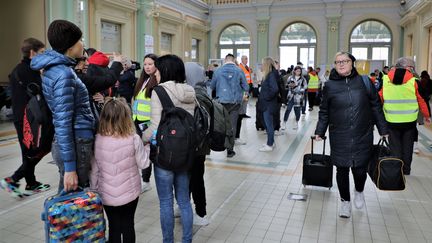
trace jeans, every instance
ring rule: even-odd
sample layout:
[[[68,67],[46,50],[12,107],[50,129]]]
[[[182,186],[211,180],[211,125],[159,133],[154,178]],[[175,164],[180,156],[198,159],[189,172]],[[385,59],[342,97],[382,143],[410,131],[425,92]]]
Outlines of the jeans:
[[[391,150],[393,155],[401,159],[404,163],[403,169],[404,173],[409,174],[411,170],[412,157],[413,149],[414,142],[417,134],[417,129],[415,126],[411,128],[397,129],[390,127],[389,132],[389,146]]]
[[[337,167],[336,178],[339,191],[341,199],[345,201],[350,201],[350,194],[349,173],[350,167]],[[356,191],[361,192],[363,192],[365,184],[367,177],[367,168],[357,168],[351,167],[352,175],[353,173],[355,187]]]
[[[138,197],[136,199],[124,205],[118,206],[112,206],[104,205],[104,209],[107,215],[109,226],[109,243],[121,243],[123,237],[123,242],[135,243],[135,239],[134,218],[138,202]]]
[[[273,146],[274,142],[274,135],[273,112],[271,109],[267,108],[267,110],[263,112],[263,115],[266,129],[267,133],[267,145],[269,146]]]
[[[304,93],[304,100],[302,108],[302,114],[305,114],[306,108],[308,97],[308,93],[306,90]]]
[[[43,157],[44,156],[38,156],[37,152],[27,149],[23,142],[23,122],[14,122],[15,128],[17,132],[18,140],[21,148],[22,164],[14,173],[11,178],[16,182],[17,182],[23,178],[25,178],[27,185],[31,186],[36,184],[35,169],[36,166]]]
[[[164,243],[170,243],[174,242],[174,222],[173,199],[174,201],[173,190],[174,189],[176,201],[180,209],[183,232],[182,242],[185,243],[192,242],[192,234],[193,214],[190,202],[189,191],[189,177],[188,172],[175,172],[163,169],[154,164],[154,173],[157,191],[160,204],[160,219]]]
[[[294,107],[294,98],[293,98],[289,100],[287,106],[284,116],[284,122],[286,122],[288,120],[290,112],[291,112],[292,108],[294,108],[295,116],[296,116],[296,121],[299,121],[300,117],[300,111],[302,107],[298,106],[296,106]]]
[[[190,185],[189,188],[192,195],[195,206],[195,210],[197,215],[203,217],[207,215],[206,210],[206,202],[205,185],[204,181],[205,163],[204,165],[206,155],[195,155],[194,162],[191,171]]]
[[[93,152],[94,138],[75,138],[76,167],[76,171],[78,176],[78,186],[84,188],[89,187],[89,178],[91,167],[91,160],[94,153]],[[52,145],[52,156],[59,169],[60,178],[59,183],[58,192],[62,191],[64,187],[64,182],[63,182],[65,170],[64,172],[64,164],[60,157],[59,147],[55,138]]]

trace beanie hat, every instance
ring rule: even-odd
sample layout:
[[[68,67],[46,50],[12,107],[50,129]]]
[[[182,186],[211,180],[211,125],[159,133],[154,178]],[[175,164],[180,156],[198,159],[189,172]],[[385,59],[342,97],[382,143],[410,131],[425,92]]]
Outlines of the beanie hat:
[[[89,64],[94,64],[99,66],[106,67],[109,65],[109,59],[106,55],[99,51],[97,51],[91,56],[90,56],[88,60]]]
[[[346,53],[351,60],[353,64],[356,60],[356,59],[352,54],[347,52],[348,53]]]
[[[66,20],[54,20],[49,26],[47,34],[49,43],[54,50],[64,55],[69,48],[73,46],[81,39],[82,35],[80,28],[73,23]]]

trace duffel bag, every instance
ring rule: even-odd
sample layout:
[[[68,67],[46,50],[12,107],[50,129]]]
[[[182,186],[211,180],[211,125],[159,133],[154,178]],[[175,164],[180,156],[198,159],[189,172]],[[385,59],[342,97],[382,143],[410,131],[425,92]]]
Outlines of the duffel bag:
[[[379,141],[378,144],[374,145],[373,154],[370,162],[368,166],[368,173],[370,177],[378,189],[383,190],[397,191],[405,189],[405,178],[403,172],[403,161],[399,158],[392,156],[391,150],[389,148],[387,140],[384,138]]]

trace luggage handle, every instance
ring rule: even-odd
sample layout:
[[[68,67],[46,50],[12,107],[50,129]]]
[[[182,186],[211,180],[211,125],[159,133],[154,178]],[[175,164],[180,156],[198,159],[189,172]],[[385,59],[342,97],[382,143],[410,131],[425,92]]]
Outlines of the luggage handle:
[[[69,191],[66,192],[63,188],[61,191],[58,195],[61,196],[63,196],[77,192],[85,191],[84,190],[82,187],[78,186],[77,189]]]
[[[311,146],[311,159],[313,159],[313,147],[314,141],[316,138],[315,136],[311,136],[311,141],[312,139]],[[325,155],[325,149],[326,141],[327,137],[326,136],[322,136],[324,137],[320,137],[324,140],[323,151],[322,156],[324,159]]]
[[[383,137],[382,139],[381,137],[377,145],[379,146],[379,149],[378,154],[380,155],[382,150],[382,146],[384,146],[388,148],[389,148],[389,144],[386,137]]]

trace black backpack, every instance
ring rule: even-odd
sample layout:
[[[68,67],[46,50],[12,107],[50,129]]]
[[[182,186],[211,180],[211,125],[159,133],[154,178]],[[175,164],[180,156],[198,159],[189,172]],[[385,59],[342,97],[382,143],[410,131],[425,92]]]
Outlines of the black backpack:
[[[157,94],[163,107],[161,118],[157,131],[156,137],[157,147],[155,158],[155,163],[162,168],[167,170],[179,172],[189,170],[194,160],[194,153],[197,147],[197,133],[194,116],[182,108],[175,106],[164,88],[160,86],[158,86],[153,89]]]
[[[209,135],[210,129],[210,116],[206,109],[199,102],[199,100],[196,100],[197,106],[195,107],[194,114],[194,120],[196,132],[195,134],[196,138],[197,148],[198,149],[202,148],[204,143],[207,139]]]
[[[42,94],[41,88],[37,83],[32,82],[27,85],[26,90],[30,97],[29,101],[25,107],[23,121],[23,143],[27,149],[36,152],[36,156],[41,158],[50,152],[54,134],[54,127],[52,119],[52,114]],[[16,74],[17,81],[19,80]]]

